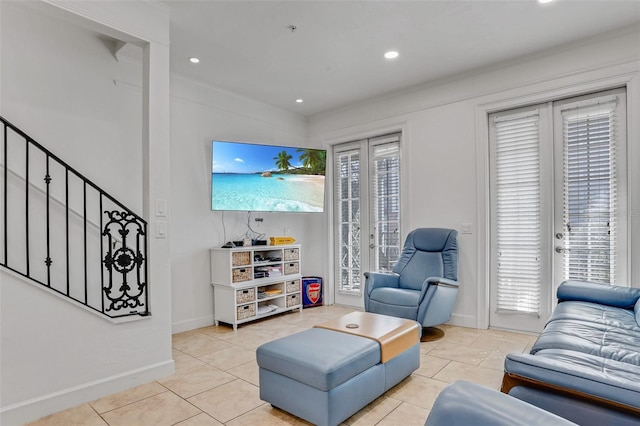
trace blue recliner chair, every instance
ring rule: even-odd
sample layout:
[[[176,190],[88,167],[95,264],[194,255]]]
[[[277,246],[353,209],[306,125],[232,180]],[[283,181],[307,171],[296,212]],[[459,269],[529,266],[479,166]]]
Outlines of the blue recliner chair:
[[[399,259],[393,269],[392,274],[387,273],[365,272],[364,311],[415,320],[423,326],[422,342],[442,337],[444,333],[433,326],[447,322],[450,318],[456,299],[459,283],[457,282],[458,264],[457,230],[441,228],[420,228],[414,230],[408,235]]]

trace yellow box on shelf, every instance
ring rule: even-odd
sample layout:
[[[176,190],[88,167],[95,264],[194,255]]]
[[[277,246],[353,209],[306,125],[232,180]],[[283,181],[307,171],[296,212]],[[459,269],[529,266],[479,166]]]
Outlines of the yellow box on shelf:
[[[270,237],[270,245],[286,245],[293,244],[296,240],[292,237]]]

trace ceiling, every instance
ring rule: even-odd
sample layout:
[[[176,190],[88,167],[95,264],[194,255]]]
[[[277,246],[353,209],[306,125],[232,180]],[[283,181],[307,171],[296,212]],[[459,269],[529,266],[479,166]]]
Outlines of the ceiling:
[[[207,1],[165,0],[171,14],[171,73],[254,99],[286,110],[309,116],[357,102],[410,88],[500,62],[518,58],[560,45],[632,25],[640,25],[640,0],[596,1],[558,0],[548,4],[539,4],[536,0],[466,1]],[[400,56],[392,62],[383,58],[384,51],[398,50]],[[201,60],[199,64],[191,64],[188,59],[195,56]],[[295,103],[299,97],[304,103]]]

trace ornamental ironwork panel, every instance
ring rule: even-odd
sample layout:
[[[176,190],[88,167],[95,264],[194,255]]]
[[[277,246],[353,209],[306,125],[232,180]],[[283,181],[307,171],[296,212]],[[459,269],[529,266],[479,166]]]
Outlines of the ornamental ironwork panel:
[[[103,262],[106,270],[106,279],[103,285],[103,301],[105,314],[113,317],[136,313],[144,315],[148,313],[147,304],[146,241],[146,224],[135,215],[129,212],[113,210],[104,212],[108,218],[102,234],[106,241],[103,245],[106,249]]]

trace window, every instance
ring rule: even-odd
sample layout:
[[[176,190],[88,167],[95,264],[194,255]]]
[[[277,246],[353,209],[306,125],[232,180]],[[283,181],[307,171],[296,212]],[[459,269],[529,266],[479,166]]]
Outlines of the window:
[[[352,149],[344,152],[340,152],[335,155],[336,185],[337,203],[338,239],[338,268],[339,272],[338,287],[340,291],[359,292],[361,283],[361,239],[360,230],[361,226],[360,219],[360,156],[359,149]]]
[[[615,282],[619,237],[619,219],[615,213],[618,209],[618,187],[617,146],[617,110],[619,98],[616,94],[583,101],[563,104],[560,108],[562,122],[564,187],[563,196],[563,221],[565,245],[564,254],[564,279],[584,279],[595,282],[608,283]]]
[[[535,110],[511,115],[493,116],[493,124],[495,135],[495,183],[496,219],[495,223],[497,275],[497,311],[514,311],[538,314],[540,296],[541,254],[540,149],[539,111]]]

